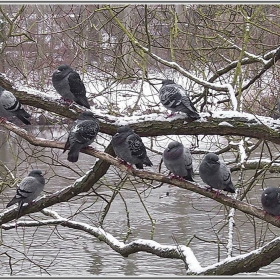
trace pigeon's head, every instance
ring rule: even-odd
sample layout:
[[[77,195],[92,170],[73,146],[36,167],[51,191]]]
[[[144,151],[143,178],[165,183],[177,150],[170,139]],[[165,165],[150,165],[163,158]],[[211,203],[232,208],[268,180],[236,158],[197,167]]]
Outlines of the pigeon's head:
[[[264,205],[269,205],[275,203],[279,203],[280,199],[280,189],[275,187],[268,187],[263,191],[261,200]]]
[[[218,155],[217,155],[214,153],[208,153],[205,157],[205,161],[209,164],[220,164],[219,158]]]
[[[31,171],[28,176],[42,176],[43,175],[41,170],[37,169],[35,169]]]
[[[133,132],[133,131],[127,124],[126,126],[122,126],[118,128],[117,133],[122,133]]]
[[[180,147],[183,145],[179,142],[177,141],[173,141],[169,143],[167,149],[169,151]]]
[[[69,65],[65,64],[60,65],[55,71],[54,74],[56,74],[66,71],[72,70],[72,69]]]
[[[78,119],[80,120],[95,119],[95,118],[94,114],[90,111],[86,111],[84,112],[83,112],[80,114]]]
[[[162,84],[163,86],[171,84],[175,84],[174,80],[166,79],[164,80],[162,80]]]

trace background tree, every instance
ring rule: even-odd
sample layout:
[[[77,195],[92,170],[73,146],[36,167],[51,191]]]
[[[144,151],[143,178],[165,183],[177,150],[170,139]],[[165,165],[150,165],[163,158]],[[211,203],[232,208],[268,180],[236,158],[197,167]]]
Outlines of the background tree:
[[[179,259],[185,275],[230,275],[246,272],[255,272],[279,258],[278,219],[264,212],[260,207],[260,192],[267,186],[275,183],[279,170],[279,113],[276,108],[278,97],[279,21],[280,13],[278,5],[152,5],[137,4],[97,5],[0,5],[1,29],[1,70],[0,85],[13,92],[32,113],[33,126],[21,128],[15,121],[1,123],[4,130],[1,151],[2,202],[3,208],[0,219],[2,233],[1,246],[3,274],[22,275],[27,262],[33,270],[53,275],[52,269],[62,252],[56,250],[50,262],[31,252],[35,246],[49,247],[48,241],[63,227],[83,232],[100,240],[124,257],[143,251],[165,258]],[[92,110],[100,122],[100,131],[94,150],[84,149],[78,164],[70,164],[62,152],[70,124],[84,108],[74,104],[69,107],[61,105],[51,84],[51,75],[58,65],[66,62],[80,72],[86,86]],[[148,199],[159,189],[167,186],[175,187],[182,194],[191,194],[187,201],[192,204],[192,212],[183,216],[181,235],[173,236],[169,246],[161,244],[156,220],[151,213]],[[116,161],[110,142],[118,127],[127,123],[143,138],[154,166],[143,170],[130,169]],[[222,194],[218,196],[204,188],[198,174],[198,166],[207,151],[215,151],[231,168],[237,193],[232,196]],[[201,116],[200,121],[188,122],[182,114],[168,119],[157,95],[163,78],[173,79],[187,89]],[[46,195],[33,204],[23,208],[21,218],[15,223],[16,209],[4,209],[18,181],[22,179],[30,168],[44,168],[46,180]],[[171,140],[178,139],[191,149],[195,167],[195,183],[169,178],[160,154]],[[206,240],[200,232],[184,232],[187,221],[197,223],[196,214],[209,216],[208,225],[202,224],[200,229],[205,232],[210,227],[211,236]],[[131,213],[133,208],[145,215],[141,218],[149,221],[150,231],[135,235],[135,228],[142,229]],[[122,204],[122,211],[118,214],[119,228],[112,230],[109,217],[114,214],[116,202]],[[192,248],[201,242],[214,257],[196,254]],[[48,236],[38,238],[41,227],[50,229]],[[15,242],[9,243],[7,232],[19,237]],[[244,235],[243,228],[249,224],[251,231]],[[134,201],[133,206],[127,196],[132,193]],[[169,233],[168,223],[163,234]],[[50,184],[55,189],[47,189]]]

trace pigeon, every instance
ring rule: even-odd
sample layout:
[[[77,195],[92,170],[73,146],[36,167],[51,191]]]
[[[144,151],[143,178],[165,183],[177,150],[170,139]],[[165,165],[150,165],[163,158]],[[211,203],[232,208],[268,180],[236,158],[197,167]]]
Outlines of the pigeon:
[[[173,141],[168,144],[168,147],[164,150],[162,155],[163,161],[167,169],[173,173],[174,175],[189,181],[194,181],[193,179],[193,175],[192,158],[189,149],[184,147],[183,144],[177,141]]]
[[[0,88],[0,115],[2,118],[6,118],[10,117],[15,116],[23,122],[24,124],[29,125],[31,124],[29,120],[27,119],[31,117],[31,115],[30,114],[26,112],[19,100],[15,97],[13,93],[1,87]]]
[[[191,120],[195,120],[200,119],[200,116],[197,111],[189,97],[186,90],[180,85],[176,84],[173,80],[163,80],[162,82],[162,86],[159,91],[159,95],[160,101],[166,109],[171,110],[172,112],[171,116],[176,112],[182,112],[187,114],[187,115]]]
[[[219,156],[214,153],[208,153],[204,158],[201,163],[199,167],[199,174],[203,182],[210,186],[211,190],[213,187],[214,189],[223,190],[227,191],[231,193],[235,193],[235,189],[231,180],[231,175],[230,171],[224,162],[219,161]],[[215,193],[218,195],[219,193],[220,192]]]
[[[69,101],[74,101],[78,104],[87,108],[90,109],[90,106],[88,100],[86,96],[86,90],[84,84],[81,79],[79,74],[75,71],[68,65],[64,64],[59,66],[52,76],[52,83],[57,92],[61,95],[64,100]]]
[[[73,122],[66,142],[64,148],[63,153],[68,149],[70,149],[67,159],[70,162],[77,162],[79,157],[79,153],[81,149],[89,146],[96,138],[99,131],[99,122],[92,112],[86,111],[80,114],[77,120]]]
[[[143,165],[149,166],[153,165],[147,155],[146,148],[143,143],[141,137],[137,134],[127,125],[126,126],[122,126],[118,128],[117,133],[113,136],[111,141],[114,151],[118,158],[119,158],[125,162],[131,164],[131,165],[135,164],[136,168],[143,169]]]
[[[266,212],[275,216],[280,216],[280,188],[274,187],[267,187],[263,192],[261,196],[261,203],[263,208]]]
[[[28,175],[28,176],[23,179],[19,184],[16,191],[16,195],[13,198],[7,205],[6,207],[10,207],[16,203],[18,203],[18,209],[17,220],[19,216],[24,203],[28,203],[28,204],[37,198],[42,191],[45,185],[45,180],[42,174],[42,171],[38,169],[33,169]]]

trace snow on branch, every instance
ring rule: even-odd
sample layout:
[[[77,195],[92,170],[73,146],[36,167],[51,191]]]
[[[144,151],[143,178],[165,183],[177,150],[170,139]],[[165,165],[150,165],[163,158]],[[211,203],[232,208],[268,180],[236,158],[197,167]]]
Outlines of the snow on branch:
[[[83,149],[82,152],[98,158],[99,159],[91,170],[81,179],[74,184],[74,185],[57,192],[51,195],[46,196],[38,200],[34,205],[30,205],[27,207],[23,207],[22,211],[22,215],[37,212],[54,204],[67,201],[80,193],[89,191],[89,190],[107,171],[110,165],[113,165],[121,171],[126,173],[129,175],[138,177],[142,179],[153,180],[164,183],[169,184],[200,194],[205,197],[216,200],[218,202],[264,220],[280,228],[280,220],[258,208],[252,205],[223,194],[216,196],[216,192],[208,190],[196,183],[192,183],[188,181],[184,181],[173,178],[170,178],[162,174],[149,171],[132,168],[128,168],[127,166],[120,163],[117,159],[112,156],[113,152],[112,146],[110,144],[103,153],[95,149]],[[17,209],[6,210],[6,211],[0,215],[0,225],[9,221],[15,218],[17,213]],[[19,133],[23,134],[22,137],[34,145],[45,144],[47,140],[30,136],[28,132],[23,133],[21,128]],[[3,126],[11,126],[16,134],[17,132],[17,126],[11,124],[7,122]],[[62,142],[56,148],[62,148]],[[52,148],[56,147],[54,143],[52,141]]]
[[[47,216],[53,217],[52,219],[36,221],[19,221],[15,223],[2,224],[2,229],[7,230],[17,227],[36,227],[50,225],[57,225],[83,231],[95,237],[109,246],[115,251],[125,257],[138,252],[147,252],[158,256],[164,258],[180,259],[185,263],[187,271],[187,275],[233,275],[242,272],[249,272],[256,271],[263,266],[269,264],[280,256],[280,237],[276,238],[264,246],[258,249],[248,253],[233,257],[229,257],[222,261],[212,265],[202,268],[190,247],[183,245],[163,245],[153,240],[139,239],[130,242],[126,244],[120,241],[100,227],[94,227],[82,222],[69,220],[60,216],[57,212],[47,209],[40,211]]]

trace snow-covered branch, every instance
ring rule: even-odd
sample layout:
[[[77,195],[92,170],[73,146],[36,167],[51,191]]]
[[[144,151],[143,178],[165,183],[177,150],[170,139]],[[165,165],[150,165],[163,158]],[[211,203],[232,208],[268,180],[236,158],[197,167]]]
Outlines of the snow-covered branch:
[[[184,245],[163,245],[153,240],[137,239],[126,244],[120,241],[112,235],[104,230],[100,227],[94,227],[82,222],[69,220],[60,216],[57,212],[47,209],[40,211],[47,216],[53,217],[52,219],[33,221],[19,221],[15,223],[2,224],[2,229],[7,230],[17,227],[36,227],[50,225],[57,225],[83,231],[87,233],[110,246],[114,251],[125,257],[138,252],[147,252],[163,258],[181,259],[186,266],[186,275],[233,275],[242,272],[249,272],[256,271],[263,266],[271,263],[280,256],[280,238],[276,238],[264,246],[249,253],[233,257],[229,257],[222,261],[212,265],[202,268],[191,248]]]

